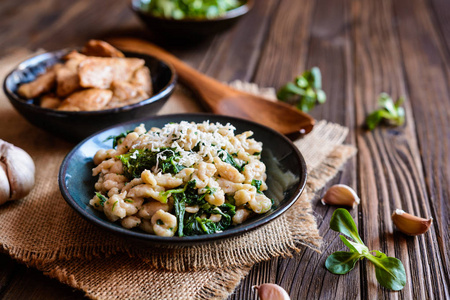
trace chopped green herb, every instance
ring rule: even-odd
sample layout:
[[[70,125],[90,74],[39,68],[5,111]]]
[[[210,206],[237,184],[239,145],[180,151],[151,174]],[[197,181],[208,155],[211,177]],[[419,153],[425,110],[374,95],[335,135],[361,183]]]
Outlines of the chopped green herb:
[[[116,204],[117,206],[118,201],[114,202],[114,203],[111,210],[114,211]]]
[[[105,197],[105,196],[98,192],[95,192],[96,195],[100,200],[99,204],[102,206],[104,206],[104,203],[109,199]]]
[[[134,201],[130,199],[126,199],[128,198],[124,199],[124,202],[130,203],[134,203]]]
[[[376,277],[379,283],[386,288],[396,291],[403,289],[406,283],[406,275],[404,267],[400,260],[396,258],[387,256],[383,253],[377,250],[371,250],[364,244],[359,235],[355,224],[349,212],[343,208],[339,208],[334,212],[330,222],[330,228],[335,231],[340,232],[352,238],[355,241],[351,241],[341,235],[340,237],[343,242],[350,250],[349,252],[345,251],[339,251],[335,252],[328,257],[325,263],[326,268],[331,272],[335,274],[345,274],[352,270],[358,260],[366,258],[373,263],[375,267]],[[373,251],[376,255],[371,254]]]
[[[281,87],[277,93],[277,97],[279,100],[287,102],[294,105],[301,110],[307,112],[313,109],[317,102],[322,105],[326,100],[326,95],[322,88],[322,79],[320,69],[314,66],[311,70],[307,70],[301,75],[295,78],[294,82],[288,82],[285,86]]]
[[[159,218],[156,222],[156,224],[162,226],[160,225],[164,225],[164,222],[160,219]]]
[[[383,121],[385,121],[392,125],[399,126],[403,125],[405,118],[405,112],[403,107],[401,107],[405,99],[401,97],[394,103],[393,99],[386,93],[381,93],[378,98],[378,103],[380,108],[374,111],[366,117],[366,125],[371,131]]]

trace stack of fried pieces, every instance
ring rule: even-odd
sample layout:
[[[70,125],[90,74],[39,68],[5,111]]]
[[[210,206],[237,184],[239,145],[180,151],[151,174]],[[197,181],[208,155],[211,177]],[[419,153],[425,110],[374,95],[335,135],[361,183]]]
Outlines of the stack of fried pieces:
[[[81,53],[74,50],[63,57],[64,63],[58,63],[50,67],[33,81],[21,85],[18,90],[19,95],[28,99],[35,99],[39,97],[40,107],[69,111],[86,111],[101,110],[124,106],[139,102],[150,97],[152,93],[152,83],[149,69],[145,65],[145,60],[137,58],[126,58],[123,53],[104,41],[90,40],[83,48]]]

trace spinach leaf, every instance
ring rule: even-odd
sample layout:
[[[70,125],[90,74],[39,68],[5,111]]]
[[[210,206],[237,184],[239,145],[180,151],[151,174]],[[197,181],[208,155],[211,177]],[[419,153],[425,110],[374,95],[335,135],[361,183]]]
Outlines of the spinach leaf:
[[[236,206],[226,203],[218,207],[209,205],[210,204],[203,205],[199,211],[189,217],[184,225],[184,235],[195,235],[210,234],[222,231],[228,228],[232,225],[232,218],[235,214]],[[220,214],[222,217],[219,222],[214,222],[208,219],[212,214]],[[208,218],[201,218],[202,215],[206,215]]]
[[[198,190],[195,186],[195,180],[191,180],[183,186],[162,192],[159,194],[165,199],[161,202],[167,203],[168,197],[172,196],[174,203],[175,215],[177,219],[178,227],[177,233],[179,237],[183,236],[209,234],[224,230],[232,225],[232,218],[236,212],[236,208],[233,204],[226,203],[220,206],[215,206],[206,202],[205,195],[212,194],[217,190],[215,188],[205,187],[206,191],[204,194],[198,194]],[[193,214],[187,213],[185,209],[187,205],[199,205],[199,211]],[[214,222],[208,219],[213,214],[218,214],[222,216],[219,222]]]
[[[261,190],[259,189],[261,189],[262,181],[260,180],[253,179],[251,183],[252,186],[256,186],[255,187],[257,191],[257,193],[258,193],[262,194]]]
[[[222,156],[222,161],[231,165],[235,168],[240,172],[242,172],[243,171],[246,164],[248,164],[248,162],[243,163],[245,164],[240,165],[234,160],[233,156],[228,153],[228,152],[225,151],[221,152],[227,154]]]
[[[111,140],[113,141],[112,148],[115,149],[122,141],[122,139],[126,137],[129,133],[134,132],[131,130],[127,130],[127,131],[120,134],[116,136],[110,135],[112,136],[107,137],[103,142],[105,142],[109,140]]]
[[[174,150],[176,149],[164,148],[158,152],[154,152],[149,149],[140,149],[132,150],[128,153],[117,156],[121,161],[123,165],[124,170],[124,174],[127,178],[131,179],[135,178],[139,178],[144,170],[151,170],[158,162],[158,165],[161,169],[163,173],[167,173],[176,174],[180,171],[185,167],[181,165],[177,162],[180,157],[179,153]],[[165,157],[165,159],[157,159],[158,154],[163,154]]]
[[[184,226],[185,206],[185,200],[186,198],[184,194],[175,194],[173,195],[174,201],[175,215],[176,215],[178,223],[178,236],[182,237],[184,234],[183,235]]]

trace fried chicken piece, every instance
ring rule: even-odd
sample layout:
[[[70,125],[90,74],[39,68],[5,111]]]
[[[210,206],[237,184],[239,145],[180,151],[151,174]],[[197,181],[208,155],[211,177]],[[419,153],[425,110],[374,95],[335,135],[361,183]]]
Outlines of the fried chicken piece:
[[[58,110],[74,111],[87,111],[102,110],[111,100],[113,93],[112,91],[103,89],[97,89],[88,89],[76,92],[67,97],[62,103]]]
[[[65,97],[79,89],[80,89],[79,77],[77,72],[68,67],[65,66],[60,68],[56,72],[56,92],[57,96],[61,97]]]
[[[125,55],[120,51],[108,43],[100,40],[89,40],[85,45],[82,50],[82,53],[88,56],[109,57],[125,57]]]
[[[135,71],[130,81],[132,84],[140,88],[144,91],[149,95],[152,95],[152,84],[150,71],[148,67],[144,66]]]
[[[108,89],[113,81],[129,81],[135,71],[143,66],[145,62],[144,60],[136,58],[115,58],[91,57],[82,61],[79,66],[80,86],[87,88],[91,88]]]
[[[107,107],[110,108],[119,107],[139,102],[150,97],[146,92],[139,87],[131,83],[123,81],[114,81],[111,85],[111,90],[113,91],[113,95],[112,100],[108,103]]]
[[[50,68],[44,73],[36,77],[34,81],[27,83],[21,85],[18,89],[18,94],[28,99],[36,98],[37,97],[52,90],[55,84],[56,80],[56,74],[55,69],[59,68],[62,65],[58,64]]]
[[[44,108],[55,109],[60,105],[62,101],[57,97],[56,96],[51,94],[46,94],[48,95],[43,95],[40,100],[40,106]]]
[[[77,73],[78,72],[78,68],[80,63],[87,58],[87,56],[82,54],[75,50],[72,51],[63,57],[64,60],[66,60],[65,66],[73,72]]]

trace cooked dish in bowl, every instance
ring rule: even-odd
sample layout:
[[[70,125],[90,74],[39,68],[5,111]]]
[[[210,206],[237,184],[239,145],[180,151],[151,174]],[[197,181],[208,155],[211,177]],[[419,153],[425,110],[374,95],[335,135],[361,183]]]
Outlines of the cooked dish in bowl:
[[[107,230],[119,239],[124,238],[140,246],[163,247],[180,247],[219,242],[225,239],[232,238],[258,228],[272,221],[284,213],[297,201],[306,183],[306,165],[302,156],[294,144],[285,137],[272,129],[256,123],[242,119],[211,114],[190,114],[161,115],[119,124],[99,132],[79,143],[66,157],[62,163],[58,178],[61,194],[70,206],[85,219],[99,228]],[[138,226],[130,229],[123,227],[120,218],[113,222],[107,218],[104,211],[100,211],[95,208],[95,197],[98,192],[108,200],[112,198],[103,190],[105,183],[112,190],[104,180],[101,187],[98,182],[101,175],[92,176],[92,171],[104,160],[109,160],[108,155],[101,157],[109,152],[111,158],[117,156],[111,149],[113,144],[116,152],[121,145],[126,146],[125,137],[143,124],[148,131],[152,132],[157,128],[162,129],[169,124],[173,123],[192,122],[196,124],[202,124],[208,120],[212,124],[232,124],[235,128],[235,137],[249,131],[253,132],[253,136],[249,137],[242,135],[242,141],[254,139],[257,145],[260,141],[263,146],[259,158],[256,151],[251,155],[252,151],[247,150],[251,159],[259,159],[266,167],[265,172],[267,178],[260,174],[268,188],[262,192],[273,201],[270,209],[264,213],[258,213],[251,211],[247,219],[241,224],[233,225],[233,219],[236,215],[231,217],[232,211],[220,208],[220,212],[226,212],[231,218],[231,224],[226,230],[217,229],[217,221],[213,223],[202,219],[209,219],[213,213],[197,216],[190,220],[199,218],[200,222],[194,223],[200,226],[197,230],[204,232],[202,222],[208,231],[209,226],[218,230],[210,234],[202,234],[178,236],[179,226],[173,236],[160,236],[146,232]],[[160,169],[165,168],[167,173],[172,168],[181,168],[182,163],[190,164],[180,157],[169,156],[171,152],[159,154],[161,159],[166,160],[165,164],[157,162]],[[188,180],[183,178],[183,183],[176,188],[166,187],[163,193],[172,188],[171,196],[177,195],[179,205],[184,201],[184,207],[193,206],[189,200],[185,200],[183,196],[190,187],[185,184]],[[177,216],[175,209],[180,209],[167,193],[167,204],[174,207],[169,211],[173,216]],[[190,199],[204,196],[205,205],[210,205],[205,198],[209,193],[198,193],[198,188],[196,192],[185,196]],[[229,152],[236,164],[245,169],[244,160],[234,156],[235,152]],[[229,203],[236,206],[236,200],[227,199],[227,194],[235,195],[223,189],[225,196],[224,204]],[[190,214],[196,214],[194,210],[184,214],[183,228],[189,219]],[[132,152],[127,151],[120,155],[129,155],[129,166],[133,166]],[[117,186],[122,189],[131,184],[126,182],[136,180],[127,178],[123,183],[123,187]],[[142,170],[130,168],[127,170],[135,170],[136,177],[142,176]],[[142,201],[143,206],[145,201],[154,203],[151,195]],[[152,163],[149,169],[155,178],[159,173],[155,175]],[[224,154],[219,154],[220,164],[225,163],[222,159]],[[162,143],[155,146],[154,151],[158,147],[165,147]],[[233,185],[246,185],[245,181],[241,183],[233,183]],[[112,212],[115,201],[109,203]],[[130,204],[126,199],[130,199],[124,196],[124,204]],[[141,224],[143,219],[151,223],[151,218],[145,219],[141,217]],[[227,217],[221,216],[223,225]],[[152,184],[152,176],[146,179]],[[192,151],[198,153],[200,146]],[[256,179],[253,186],[258,189]],[[262,182],[260,190],[265,188]],[[221,179],[217,174],[214,178]],[[96,190],[95,185],[101,189]],[[175,174],[169,175],[176,178]],[[159,192],[154,196],[159,197]],[[199,204],[199,210],[203,208]],[[176,140],[174,135],[171,139]]]
[[[118,123],[151,116],[157,113],[167,101],[173,92],[176,84],[176,73],[173,67],[164,61],[145,54],[134,52],[123,52],[126,57],[143,59],[151,74],[152,95],[148,98],[133,104],[107,109],[83,111],[73,111],[53,109],[40,106],[39,98],[26,99],[18,94],[18,89],[25,84],[33,81],[41,74],[56,64],[63,63],[62,57],[67,55],[74,49],[62,49],[37,55],[22,62],[6,76],[3,85],[3,91],[15,109],[32,124],[64,139],[71,141],[80,141],[98,131]]]
[[[89,202],[95,209],[103,212],[110,221],[114,222],[118,221],[124,228],[138,227],[146,232],[160,236],[186,236],[216,233],[243,222],[255,214],[264,214],[271,209],[273,202],[263,192],[267,190],[266,179],[266,166],[261,160],[262,144],[251,137],[254,132],[248,131],[235,135],[235,127],[228,123],[224,125],[207,121],[200,123],[182,121],[178,123],[170,123],[161,128],[153,127],[147,130],[143,123],[130,132],[113,137],[113,149],[99,149],[93,158],[95,166],[92,176],[99,176],[95,186],[96,194]]]
[[[216,0],[202,1],[180,0],[140,0],[141,10],[152,14],[159,17],[178,19],[182,19],[186,18],[191,19],[201,19],[203,18],[210,19],[222,16],[227,12],[244,4],[238,0]]]
[[[42,107],[66,111],[92,111],[110,109],[133,104],[149,98],[152,94],[152,81],[149,68],[145,64],[144,59],[134,57],[128,58],[120,51],[104,41],[90,40],[80,51],[74,50],[62,57],[63,62],[55,64],[47,68],[45,72],[36,77],[33,81],[21,84],[17,91],[19,95],[27,99],[36,99],[36,103]]]

